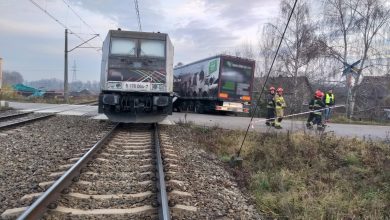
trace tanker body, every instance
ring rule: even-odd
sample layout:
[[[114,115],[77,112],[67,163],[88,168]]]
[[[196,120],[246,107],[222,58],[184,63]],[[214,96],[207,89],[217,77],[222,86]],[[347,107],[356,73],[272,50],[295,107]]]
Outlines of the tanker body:
[[[247,59],[224,55],[219,55],[182,66],[174,68],[174,91],[178,97],[173,106],[175,110],[179,111],[184,110],[194,111],[198,113],[209,112],[241,112],[248,113],[252,95],[253,81],[255,65],[255,61]]]
[[[149,123],[161,121],[168,115],[172,114],[173,80],[173,47],[168,35],[163,33],[156,33],[125,31],[119,30],[109,30],[104,41],[101,68],[101,91],[99,97],[99,113],[104,113],[111,121],[129,123]]]

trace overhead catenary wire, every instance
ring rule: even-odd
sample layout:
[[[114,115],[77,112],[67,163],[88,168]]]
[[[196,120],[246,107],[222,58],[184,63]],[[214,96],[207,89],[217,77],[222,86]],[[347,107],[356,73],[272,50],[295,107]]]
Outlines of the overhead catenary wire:
[[[137,16],[138,21],[138,25],[139,31],[142,31],[141,23],[140,12],[139,14],[138,0],[134,0],[134,3]]]
[[[85,26],[89,27],[90,29],[94,34],[98,35],[94,29],[74,10],[71,5],[66,2],[66,0],[62,0],[63,2],[73,13],[74,14],[83,22]],[[103,41],[103,40],[100,36],[99,34],[99,36],[100,40]],[[74,32],[73,34],[75,34]]]
[[[264,93],[264,90],[270,74],[277,56],[282,43],[286,32],[297,3],[298,1],[299,0],[295,0],[294,4],[289,15],[284,31],[282,35],[275,54],[265,80],[263,85],[259,96],[256,103],[255,108],[252,114],[251,119],[246,130],[245,134],[240,147],[237,153],[237,157],[239,157],[243,146],[245,142],[248,132],[252,124],[252,122],[258,107],[258,103],[260,102],[262,94]]]
[[[55,21],[65,29],[68,29],[70,34],[72,34],[74,35],[83,42],[87,41],[85,40],[78,34],[74,32],[62,22],[58,19],[52,15],[52,14],[42,7],[37,3],[33,0],[31,0],[29,1],[33,4],[43,12]],[[90,47],[94,47],[91,44],[87,43]],[[98,50],[97,51],[98,53]]]

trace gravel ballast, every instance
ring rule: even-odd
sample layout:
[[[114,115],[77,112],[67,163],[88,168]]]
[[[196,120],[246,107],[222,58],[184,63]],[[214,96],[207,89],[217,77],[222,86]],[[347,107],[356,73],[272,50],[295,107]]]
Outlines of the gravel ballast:
[[[198,144],[184,138],[190,134],[181,131],[179,126],[165,126],[161,129],[170,136],[171,142],[178,156],[179,165],[177,171],[178,174],[172,178],[185,182],[184,186],[179,186],[180,190],[188,192],[193,196],[187,201],[189,204],[198,207],[195,216],[188,216],[182,219],[260,219],[260,217],[246,195],[243,194],[235,181],[235,178],[224,168],[225,166],[215,155],[205,152]]]
[[[52,172],[56,171],[58,165],[65,164],[68,159],[74,157],[73,155],[84,152],[82,149],[89,148],[107,132],[110,123],[98,121],[76,116],[56,116],[51,118],[37,121],[9,129],[0,131],[0,213],[2,213],[7,209],[30,205],[20,201],[21,197],[27,194],[41,192],[45,189],[38,187],[38,183],[48,181],[48,175]]]

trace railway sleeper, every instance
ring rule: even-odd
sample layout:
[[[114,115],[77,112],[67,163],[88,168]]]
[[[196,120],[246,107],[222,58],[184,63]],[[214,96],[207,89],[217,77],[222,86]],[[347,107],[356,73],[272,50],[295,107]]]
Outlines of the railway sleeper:
[[[55,209],[48,212],[49,215],[45,215],[44,219],[50,220],[55,219],[69,219],[67,218],[76,219],[146,219],[144,220],[151,219],[156,219],[158,215],[156,208],[150,205],[146,205],[144,206],[134,207],[130,208],[118,209],[95,209],[87,210],[71,208],[60,206]]]
[[[155,194],[149,191],[137,194],[124,194],[102,195],[90,194],[72,193],[61,196],[57,202],[58,206],[62,206],[67,207],[81,209],[115,209],[119,208],[121,209],[128,208],[137,207],[145,205],[152,205],[156,200]]]

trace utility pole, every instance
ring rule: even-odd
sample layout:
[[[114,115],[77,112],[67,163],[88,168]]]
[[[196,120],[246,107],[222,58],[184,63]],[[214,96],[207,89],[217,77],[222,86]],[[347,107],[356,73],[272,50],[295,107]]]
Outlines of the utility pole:
[[[346,106],[346,117],[349,119],[351,119],[351,112],[350,107],[351,99],[350,95],[351,97],[351,88],[352,78],[351,74],[350,74],[346,76],[346,85],[347,89]]]
[[[69,103],[68,78],[68,53],[78,48],[101,48],[99,47],[80,47],[83,45],[87,43],[100,35],[96,34],[91,38],[87,40],[73,48],[69,50],[68,49],[68,29],[65,29],[65,42],[64,59],[64,98],[66,103]],[[72,35],[72,32],[71,33]]]
[[[72,67],[72,73],[73,71],[72,78],[72,82],[75,82],[77,79],[77,69],[76,62],[75,59]]]
[[[3,77],[2,70],[2,58],[0,58],[0,93],[2,89],[2,75]]]
[[[65,48],[64,53],[65,51],[64,60],[64,98],[66,103],[69,103],[68,90],[68,29],[65,29]]]

